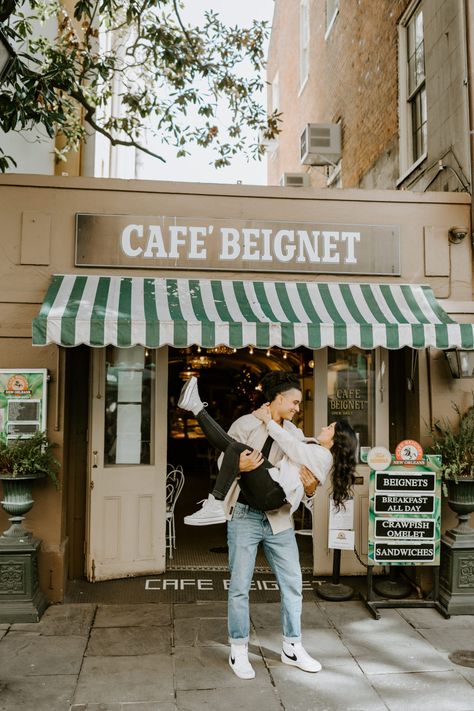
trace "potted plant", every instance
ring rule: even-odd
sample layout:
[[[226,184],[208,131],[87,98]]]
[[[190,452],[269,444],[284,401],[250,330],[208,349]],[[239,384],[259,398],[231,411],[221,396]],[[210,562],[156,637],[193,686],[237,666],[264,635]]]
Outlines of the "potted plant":
[[[10,515],[11,527],[1,535],[3,540],[31,538],[31,534],[22,527],[24,516],[32,507],[34,502],[31,493],[32,480],[49,478],[58,489],[59,484],[57,476],[60,464],[52,452],[57,445],[49,440],[45,432],[36,432],[32,437],[21,437],[12,441],[7,441],[0,437],[0,478],[3,488],[3,499],[1,503],[4,510]]]
[[[468,523],[470,514],[474,509],[474,392],[473,395],[473,404],[463,415],[457,405],[453,403],[453,408],[457,416],[457,422],[454,426],[446,419],[436,422],[431,431],[433,443],[429,451],[442,457],[442,481],[443,491],[448,498],[448,505],[458,514],[459,524],[455,531],[459,533],[471,533],[472,531]]]

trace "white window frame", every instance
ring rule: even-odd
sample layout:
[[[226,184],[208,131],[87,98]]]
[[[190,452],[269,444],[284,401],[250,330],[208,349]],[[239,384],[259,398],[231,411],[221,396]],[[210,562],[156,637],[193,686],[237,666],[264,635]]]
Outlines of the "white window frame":
[[[415,0],[407,9],[400,21],[398,28],[398,35],[399,89],[399,100],[398,104],[399,124],[399,172],[400,176],[397,182],[397,186],[403,182],[427,157],[427,150],[415,159],[413,152],[412,107],[409,91],[409,71],[407,58],[408,48],[408,25],[421,6],[420,0]],[[423,90],[424,84],[415,93]]]
[[[339,0],[326,0],[326,30],[324,39],[327,40],[332,30],[334,24],[339,13]]]
[[[299,9],[299,93],[301,93],[307,82],[309,74],[309,61],[310,37],[309,0],[300,0]]]

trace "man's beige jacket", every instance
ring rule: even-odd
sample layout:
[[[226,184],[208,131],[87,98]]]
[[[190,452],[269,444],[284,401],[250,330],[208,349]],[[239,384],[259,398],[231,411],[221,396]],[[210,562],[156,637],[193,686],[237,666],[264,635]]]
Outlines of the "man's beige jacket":
[[[256,449],[261,450],[267,438],[268,434],[266,425],[251,414],[247,414],[237,419],[231,426],[228,432],[234,439],[249,445],[249,449]],[[293,519],[290,513],[291,507],[289,503],[276,510],[265,512],[273,532],[278,533],[293,527]],[[228,520],[231,519],[240,491],[237,479],[232,485],[224,501],[224,509]],[[275,464],[285,455],[275,440],[272,445],[268,459]],[[283,427],[301,440],[305,439],[304,433],[290,421],[284,420]],[[219,459],[219,467],[221,462],[223,454]]]

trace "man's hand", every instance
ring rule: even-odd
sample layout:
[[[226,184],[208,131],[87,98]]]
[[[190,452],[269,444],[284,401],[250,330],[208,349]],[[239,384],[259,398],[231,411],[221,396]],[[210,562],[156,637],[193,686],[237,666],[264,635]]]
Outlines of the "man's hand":
[[[240,454],[239,463],[239,472],[247,472],[255,470],[263,461],[263,456],[260,451],[256,450],[245,450]]]
[[[319,483],[313,474],[306,466],[302,465],[300,471],[300,477],[306,496],[312,496],[314,493]]]

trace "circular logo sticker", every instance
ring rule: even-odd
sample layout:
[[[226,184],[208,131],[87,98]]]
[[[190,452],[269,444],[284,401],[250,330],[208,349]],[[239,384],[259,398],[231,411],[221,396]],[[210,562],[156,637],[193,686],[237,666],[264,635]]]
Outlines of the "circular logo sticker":
[[[23,392],[28,391],[29,387],[28,384],[28,380],[24,376],[19,374],[15,374],[8,379],[7,386],[7,391],[14,392]]]
[[[389,450],[384,447],[377,446],[370,449],[367,456],[367,462],[369,466],[372,470],[378,471],[382,471],[386,469],[391,465],[392,461],[392,456]]]
[[[410,463],[415,463],[423,459],[423,448],[417,441],[408,439],[400,442],[395,449],[395,460]]]

